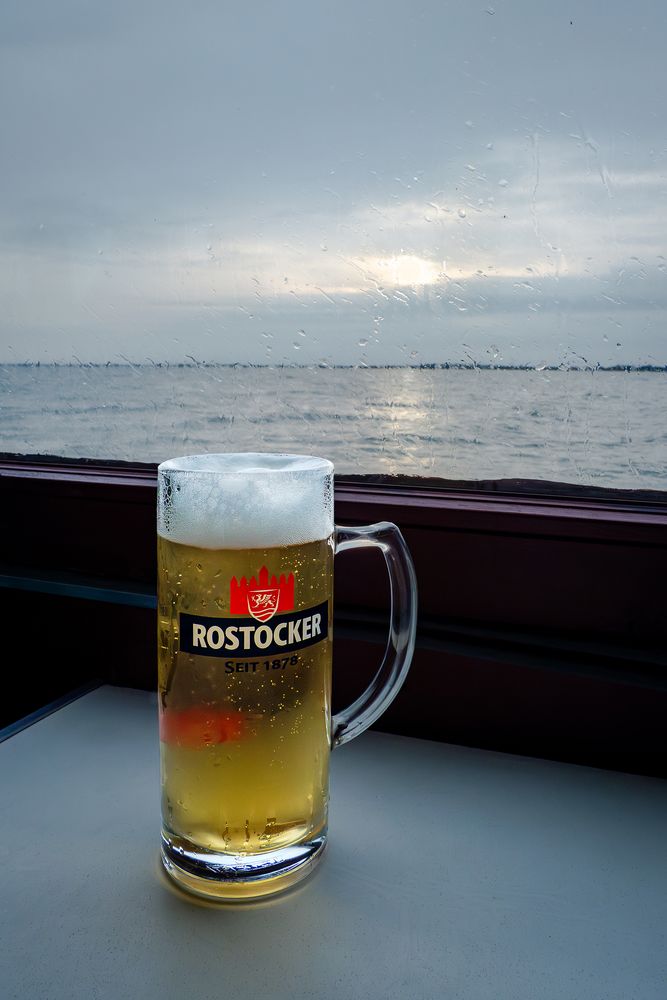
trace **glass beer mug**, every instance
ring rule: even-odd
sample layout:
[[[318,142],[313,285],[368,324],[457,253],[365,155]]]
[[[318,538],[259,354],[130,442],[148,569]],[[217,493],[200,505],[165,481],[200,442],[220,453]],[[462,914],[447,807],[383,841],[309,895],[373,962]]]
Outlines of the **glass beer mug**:
[[[158,644],[162,809],[162,860],[167,873],[183,888],[203,897],[242,899],[270,895],[296,883],[312,871],[327,843],[329,751],[361,733],[379,717],[401,688],[413,655],[416,620],[416,582],[411,558],[398,528],[387,521],[364,527],[333,526],[333,464],[321,458],[278,454],[212,454],[173,459],[158,466]],[[331,716],[333,564],[336,551],[377,545],[384,554],[391,584],[391,621],[385,657],[368,689],[344,712]]]

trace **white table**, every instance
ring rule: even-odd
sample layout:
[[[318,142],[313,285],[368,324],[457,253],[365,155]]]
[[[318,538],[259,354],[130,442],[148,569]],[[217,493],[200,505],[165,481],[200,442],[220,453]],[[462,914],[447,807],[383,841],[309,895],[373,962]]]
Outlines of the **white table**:
[[[103,686],[0,744],[0,936],[0,993],[3,998],[238,1000],[261,998],[456,998],[462,1000],[586,1000],[666,1000],[667,988],[667,782],[381,734],[368,734],[333,755],[330,843],[327,856],[311,880],[287,895],[265,902],[217,907],[189,902],[168,887],[158,868],[159,801],[158,746],[154,696],[136,691]]]

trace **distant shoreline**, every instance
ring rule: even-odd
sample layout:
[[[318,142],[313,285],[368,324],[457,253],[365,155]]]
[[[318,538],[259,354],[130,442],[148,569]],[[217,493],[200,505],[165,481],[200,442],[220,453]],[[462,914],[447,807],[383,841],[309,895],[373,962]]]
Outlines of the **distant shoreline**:
[[[69,362],[0,362],[0,368],[111,368],[218,369],[326,369],[356,370],[360,369],[379,370],[455,370],[561,372],[642,372],[667,373],[667,365],[619,365],[607,366],[598,364],[577,366],[550,365],[467,363],[452,362],[412,364],[327,364],[320,362],[309,364],[230,362],[193,361],[189,362],[132,362],[128,361],[99,363],[75,361]]]

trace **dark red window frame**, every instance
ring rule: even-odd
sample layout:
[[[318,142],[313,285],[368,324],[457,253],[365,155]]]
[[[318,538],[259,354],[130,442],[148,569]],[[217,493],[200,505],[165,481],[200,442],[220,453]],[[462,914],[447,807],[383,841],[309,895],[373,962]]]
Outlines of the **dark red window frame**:
[[[650,773],[666,773],[667,742],[663,733],[667,706],[666,612],[667,498],[580,489],[577,496],[537,494],[546,484],[494,484],[492,489],[345,479],[336,482],[335,511],[339,524],[391,520],[400,525],[415,558],[420,590],[420,617],[417,652],[407,684],[379,726],[393,732]],[[2,568],[11,656],[26,666],[17,676],[11,710],[15,714],[90,678],[152,688],[154,681],[154,612],[150,607],[155,584],[155,466],[6,458],[0,462],[0,508],[4,524]],[[336,576],[336,695],[342,703],[356,694],[377,664],[385,639],[387,591],[381,565],[372,555],[355,558],[340,556]],[[71,668],[65,677],[54,677],[48,654],[56,649],[66,655]]]

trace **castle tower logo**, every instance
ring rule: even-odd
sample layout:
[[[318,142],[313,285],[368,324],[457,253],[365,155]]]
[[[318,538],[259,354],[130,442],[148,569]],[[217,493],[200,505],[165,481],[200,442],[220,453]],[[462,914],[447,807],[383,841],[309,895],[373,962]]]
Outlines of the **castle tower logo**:
[[[278,580],[275,575],[269,576],[268,567],[264,566],[259,570],[258,579],[254,576],[248,580],[243,576],[239,582],[234,576],[230,585],[230,610],[233,615],[249,615],[261,622],[266,622],[277,612],[290,611],[294,609],[294,576],[292,572],[286,578],[283,573]]]

